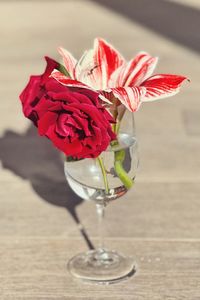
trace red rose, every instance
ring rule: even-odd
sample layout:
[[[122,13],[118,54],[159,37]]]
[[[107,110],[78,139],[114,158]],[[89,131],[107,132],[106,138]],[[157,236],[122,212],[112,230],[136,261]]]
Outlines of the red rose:
[[[48,57],[45,57],[47,64],[45,71],[42,75],[31,76],[29,81],[26,87],[22,92],[20,95],[20,98],[22,102],[23,110],[25,116],[33,121],[36,126],[37,124],[37,120],[38,118],[36,113],[34,109],[34,107],[38,102],[44,94],[45,92],[44,86],[47,80],[49,80],[49,77],[53,70],[59,67],[59,63],[58,63],[54,60]]]
[[[20,95],[25,116],[32,120],[38,128],[39,134],[47,136],[53,143],[56,147],[67,155],[79,158],[97,157],[103,151],[107,148],[111,140],[115,139],[116,135],[112,132],[111,125],[113,118],[99,102],[98,93],[88,89],[80,88],[70,88],[61,84],[49,76],[57,63],[47,57],[47,67],[43,75],[39,76],[31,76],[30,80],[24,91]]]

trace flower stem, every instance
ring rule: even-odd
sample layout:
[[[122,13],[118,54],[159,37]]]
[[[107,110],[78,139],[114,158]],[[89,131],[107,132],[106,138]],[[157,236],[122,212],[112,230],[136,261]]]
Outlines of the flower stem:
[[[114,120],[117,122],[113,124],[112,127],[113,132],[117,134],[117,128],[118,124],[117,119],[118,113],[117,109],[115,109],[112,114],[114,119]]]
[[[96,158],[98,159],[97,160],[101,169],[103,177],[105,190],[106,192],[107,195],[109,191],[109,186],[108,182],[107,175],[103,161],[103,160],[100,156]]]
[[[123,163],[126,154],[124,149],[116,151],[115,150],[114,158],[115,156],[114,163],[114,168],[117,175],[126,188],[129,189],[133,186],[133,181],[128,175],[126,171],[124,170]],[[121,112],[119,115],[116,109],[113,114],[113,115],[116,121],[116,122],[113,127],[113,131],[118,135],[120,129],[121,121],[126,111],[125,107]],[[119,145],[119,143],[117,139],[116,140],[111,142],[111,146],[113,147]],[[117,122],[117,118],[118,116],[118,120]]]
[[[123,162],[125,158],[125,150],[120,150],[115,152],[115,157],[114,168],[117,175],[120,179],[126,188],[129,189],[133,186],[133,180],[129,177],[127,173],[124,169],[123,166]]]

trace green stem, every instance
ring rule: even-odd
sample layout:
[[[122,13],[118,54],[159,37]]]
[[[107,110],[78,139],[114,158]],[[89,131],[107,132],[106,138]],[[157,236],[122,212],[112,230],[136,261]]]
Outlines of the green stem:
[[[115,126],[115,133],[118,134],[119,133],[120,125],[120,121],[118,121]]]
[[[117,175],[126,188],[129,189],[133,186],[133,180],[129,177],[127,173],[124,169],[123,164],[124,158],[125,160],[125,154],[126,156],[125,150],[121,149],[123,150],[115,151],[115,153],[114,168]],[[114,111],[113,116],[114,117],[116,122],[113,126],[113,131],[118,135],[121,121],[125,113],[126,109],[124,107],[119,116],[117,109]],[[111,146],[113,147],[119,145],[119,143],[117,139],[116,140],[111,142]],[[118,116],[118,120],[117,122],[117,118]]]
[[[103,177],[104,183],[106,193],[107,195],[109,191],[109,187],[106,171],[104,166],[103,159],[101,157],[97,157],[97,160],[101,169]]]
[[[123,162],[125,158],[125,150],[120,150],[115,152],[115,157],[114,168],[117,175],[120,179],[126,188],[129,189],[133,186],[133,180],[129,177],[127,173],[124,169],[123,166]]]
[[[133,185],[133,181],[129,176],[125,170],[123,166],[124,159],[126,154],[125,150],[121,149],[123,150],[114,151],[114,168],[117,175],[123,184],[127,189],[130,189]],[[116,107],[112,113],[114,120],[115,118],[116,123],[112,125],[112,129],[116,136],[118,135],[120,129],[121,121],[124,116],[126,109],[125,107],[119,113],[117,107]],[[106,193],[110,192],[109,191],[109,188],[106,171],[104,166],[103,159],[99,157],[97,159],[99,163],[102,172]],[[118,139],[115,140],[111,142],[111,146],[114,150],[115,147],[119,145]]]
[[[115,109],[112,114],[114,119],[116,122],[116,123],[112,125],[112,128],[113,132],[117,134],[117,125],[118,127],[117,123],[118,125],[117,119],[118,113],[117,109]]]

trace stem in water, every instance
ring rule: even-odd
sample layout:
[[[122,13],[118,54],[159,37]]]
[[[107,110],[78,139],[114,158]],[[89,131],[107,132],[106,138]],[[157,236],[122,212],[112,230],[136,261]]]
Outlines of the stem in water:
[[[100,156],[96,158],[98,159],[97,160],[101,169],[103,177],[104,185],[106,193],[107,195],[109,192],[109,186],[106,172],[105,167],[103,161],[103,160]]]

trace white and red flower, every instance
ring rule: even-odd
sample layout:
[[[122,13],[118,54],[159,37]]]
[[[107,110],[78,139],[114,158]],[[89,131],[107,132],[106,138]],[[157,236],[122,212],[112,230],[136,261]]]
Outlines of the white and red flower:
[[[136,55],[137,56],[128,62],[126,62],[122,55],[103,39],[97,38],[94,42],[94,48],[85,52],[79,61],[78,61],[66,50],[60,47],[59,52],[63,58],[64,64],[69,76],[65,75],[57,70],[52,73],[52,77],[61,83],[68,86],[87,88],[89,87],[100,92],[103,99],[107,99],[111,101],[116,98],[130,110],[133,112],[137,110],[142,102],[151,101],[171,96],[179,92],[180,86],[186,77],[177,75],[167,74],[160,74],[152,75],[158,60],[156,57],[151,57],[147,52],[141,52]]]

